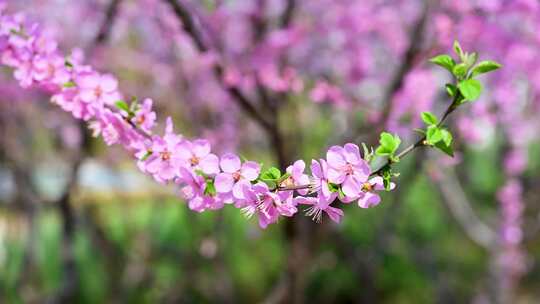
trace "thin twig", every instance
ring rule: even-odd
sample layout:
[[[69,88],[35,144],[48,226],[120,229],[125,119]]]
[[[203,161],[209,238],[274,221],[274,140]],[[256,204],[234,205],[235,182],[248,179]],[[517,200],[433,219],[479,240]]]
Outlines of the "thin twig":
[[[468,237],[476,243],[489,250],[491,250],[496,245],[497,233],[479,218],[474,211],[453,170],[448,168],[437,184],[443,198],[443,201],[456,221],[458,222]]]
[[[181,2],[174,0],[163,0],[170,5],[178,19],[181,21],[186,33],[188,33],[194,42],[197,48],[201,52],[206,52],[210,49],[204,42],[202,34],[197,27],[194,19],[189,11]],[[231,85],[223,85],[225,89],[236,103],[262,127],[270,133],[274,133],[275,126],[264,117],[241,91],[238,87]],[[219,63],[214,64],[214,73],[218,81],[222,82],[224,71],[223,66]]]

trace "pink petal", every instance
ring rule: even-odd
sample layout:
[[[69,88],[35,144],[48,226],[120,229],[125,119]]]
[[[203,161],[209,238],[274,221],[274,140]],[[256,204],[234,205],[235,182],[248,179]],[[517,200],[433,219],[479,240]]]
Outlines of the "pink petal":
[[[328,170],[328,179],[331,183],[338,184],[342,184],[344,181],[347,175],[342,172],[332,168]]]
[[[152,174],[153,174],[157,173],[159,169],[161,164],[161,160],[160,157],[154,154],[147,159],[145,163],[145,167],[146,171]]]
[[[320,190],[323,196],[328,197],[330,197],[332,193],[330,190],[327,182],[322,182],[321,184],[321,188]]]
[[[193,154],[198,157],[201,158],[209,154],[211,150],[211,146],[209,142],[203,139],[199,139],[192,142],[193,146],[192,145]]]
[[[311,171],[312,175],[318,178],[324,178],[321,166],[316,160],[312,160],[311,167]]]
[[[113,76],[109,74],[106,74],[101,76],[100,83],[101,88],[106,92],[111,92],[116,90],[118,86],[118,82],[116,78]]]
[[[190,141],[185,140],[183,141],[177,145],[176,150],[175,152],[182,158],[186,160],[188,160],[193,157],[191,150],[192,145]]]
[[[150,112],[152,108],[153,100],[149,98],[147,98],[143,101],[142,110],[146,112]]]
[[[165,132],[169,134],[172,133],[173,133],[173,121],[171,117],[167,117],[166,122],[166,128]]]
[[[219,160],[217,156],[213,154],[208,154],[207,156],[200,160],[199,166],[204,173],[207,174],[211,175],[216,174],[220,172],[219,167]]]
[[[307,197],[299,196],[297,197],[295,197],[294,200],[296,205],[301,204],[310,205],[314,205],[316,202],[316,198],[311,197]]]
[[[366,182],[368,180],[370,173],[371,175],[371,170],[368,164],[364,160],[360,160],[356,165],[354,165],[354,176],[362,182]]]
[[[341,219],[341,218],[344,214],[342,210],[337,208],[332,207],[328,206],[324,211],[327,213],[331,220],[337,223],[340,223]]]
[[[359,148],[356,144],[348,143],[344,145],[345,155],[346,161],[352,164],[357,164],[361,159],[360,155]]]
[[[251,203],[255,203],[258,199],[256,195],[252,189],[250,184],[238,183],[236,184],[240,184],[241,188],[242,188],[243,196],[245,199]]]
[[[338,146],[332,146],[327,152],[326,158],[329,166],[338,169],[345,165],[346,163],[344,155],[344,150],[342,147]]]
[[[81,76],[77,77],[76,81],[79,87],[85,89],[94,89],[99,86],[100,79],[99,75],[98,75],[94,73],[88,73]]]
[[[231,153],[227,153],[221,157],[220,165],[222,170],[225,172],[229,173],[233,173],[239,171],[241,167],[241,162],[239,157]]]
[[[367,208],[378,205],[380,202],[381,201],[380,196],[374,193],[370,192],[366,192],[363,197],[361,197],[358,201],[358,203],[359,207],[363,208]]]
[[[300,178],[303,173],[305,168],[305,164],[303,160],[298,160],[293,164],[290,174],[291,172],[292,177],[297,180],[297,179],[301,179]]]
[[[238,199],[245,199],[244,190],[246,187],[249,189],[251,185],[247,180],[240,180],[234,184],[232,188],[233,194],[234,197]]]
[[[241,171],[241,176],[247,180],[251,181],[256,180],[259,175],[260,171],[260,166],[257,162],[249,161],[242,164]]]
[[[231,174],[225,173],[221,173],[217,175],[216,176],[214,182],[215,187],[217,192],[222,193],[227,193],[231,191],[234,184],[234,180]]]
[[[350,198],[354,198],[358,196],[361,191],[361,185],[351,176],[347,176],[345,180],[342,185],[342,188],[344,195]]]
[[[96,101],[96,97],[95,93],[93,89],[81,89],[79,93],[79,99],[83,101],[89,103]]]
[[[378,176],[371,178],[369,181],[370,184],[374,185],[374,189],[380,191],[385,190],[383,179],[381,176]],[[390,185],[390,190],[392,190],[396,187],[395,183],[391,182]]]
[[[166,162],[162,162],[161,168],[160,169],[158,173],[159,176],[165,180],[169,180],[173,178],[176,174],[176,168],[175,168]]]

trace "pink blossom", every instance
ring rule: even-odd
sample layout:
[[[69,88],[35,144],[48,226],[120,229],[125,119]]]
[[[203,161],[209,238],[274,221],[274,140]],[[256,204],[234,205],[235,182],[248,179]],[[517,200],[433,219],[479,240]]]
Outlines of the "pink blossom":
[[[204,173],[210,175],[214,175],[219,173],[219,161],[218,157],[214,154],[210,153],[211,149],[210,143],[207,140],[199,139],[192,142],[186,140],[182,141],[178,147],[177,152],[184,165],[189,167],[195,170],[200,170]]]
[[[251,187],[245,186],[243,188],[244,194],[244,198],[246,206],[242,209],[246,216],[251,217],[256,213],[259,219],[259,226],[264,229],[270,224],[275,223],[278,219],[280,215],[287,216],[289,217],[295,214],[297,211],[292,195],[286,192],[280,192],[278,193],[270,192],[266,184],[259,182]]]
[[[297,160],[290,166],[286,168],[286,172],[291,176],[283,182],[282,186],[291,187],[307,185],[310,185],[310,180],[308,176],[304,173],[305,167],[305,162],[302,160]],[[300,189],[296,191],[303,196],[308,193],[309,189]]]
[[[180,193],[182,197],[188,200],[188,207],[192,210],[198,212],[202,212],[206,210],[211,208],[215,201],[213,197],[205,195],[204,192],[206,188],[206,182],[204,178],[185,168],[180,168],[179,171],[180,179],[182,186]]]
[[[258,178],[260,171],[260,165],[253,161],[249,161],[242,164],[239,157],[231,153],[227,153],[221,157],[220,166],[223,172],[218,174],[215,179],[215,186],[218,193],[227,193],[232,191],[235,198],[242,199],[243,197],[243,191],[242,186],[243,182],[252,182]]]
[[[142,107],[136,111],[135,116],[130,120],[135,124],[141,128],[145,132],[150,134],[153,127],[155,123],[156,117],[156,113],[152,109],[153,100],[148,98],[144,100]]]
[[[362,193],[360,193],[360,197],[358,200],[358,206],[362,208],[367,208],[375,206],[379,204],[381,200],[380,196],[374,191],[384,191],[385,189],[382,176],[377,176],[372,178],[367,182],[362,185]],[[395,189],[395,184],[391,182],[390,186],[390,190]]]
[[[79,89],[79,94],[82,101],[90,103],[96,103],[113,105],[117,101],[121,99],[121,96],[118,90],[118,81],[111,75],[107,74],[101,75],[95,72],[85,72],[77,75],[75,80]]]
[[[179,145],[183,138],[173,133],[173,126],[172,119],[168,117],[166,131],[164,137],[154,136],[152,139],[151,154],[144,162],[144,168],[148,173],[152,174],[157,181],[164,182],[171,180],[178,174],[178,170],[186,163],[179,153]]]
[[[329,197],[327,197],[320,195],[317,197],[296,197],[295,200],[296,204],[300,204],[311,205],[306,211],[306,215],[312,217],[314,221],[319,222],[321,221],[322,213],[326,213],[330,218],[333,222],[339,223],[341,220],[341,218],[344,214],[342,210],[338,208],[332,207],[330,205],[335,199],[338,195],[334,193]]]
[[[348,143],[344,147],[338,146],[334,146],[329,149],[327,153],[328,173],[328,180],[335,184],[342,185],[342,190],[346,197],[355,198],[359,196],[362,188],[362,184],[366,182],[371,172],[370,168],[366,161],[361,158],[358,146],[354,144]]]
[[[327,198],[334,194],[330,191],[328,177],[328,164],[324,159],[320,159],[319,162],[312,160],[311,168],[311,172],[313,176],[313,188],[318,189],[319,193],[318,195],[322,195]]]

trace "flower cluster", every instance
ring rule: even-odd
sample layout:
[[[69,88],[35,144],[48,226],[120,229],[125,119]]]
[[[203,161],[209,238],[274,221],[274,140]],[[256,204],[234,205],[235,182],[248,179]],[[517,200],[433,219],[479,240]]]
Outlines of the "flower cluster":
[[[119,89],[117,80],[113,75],[100,73],[84,63],[76,56],[65,56],[61,53],[55,40],[45,34],[37,24],[28,22],[23,14],[9,15],[0,7],[0,63],[14,69],[14,76],[23,88],[38,87],[50,93],[54,103],[77,118],[88,122],[94,136],[102,136],[107,145],[120,144],[136,158],[139,169],[161,183],[176,183],[191,209],[198,212],[219,209],[228,203],[240,209],[248,216],[257,215],[262,229],[277,221],[281,216],[290,217],[297,213],[299,205],[310,205],[305,212],[319,221],[323,212],[337,223],[344,214],[337,206],[338,202],[349,203],[357,200],[359,207],[366,208],[377,205],[381,200],[376,191],[392,189],[393,185],[385,183],[382,177],[373,175],[365,153],[363,158],[357,145],[350,143],[343,146],[333,146],[327,152],[326,159],[311,160],[311,177],[305,173],[306,164],[301,160],[296,161],[283,172],[274,167],[263,171],[259,163],[251,161],[242,162],[239,156],[231,153],[220,156],[213,154],[209,141],[202,139],[191,140],[174,132],[172,119],[167,117],[164,135],[155,134],[156,114],[152,109],[152,99],[145,99],[141,104],[134,98],[128,105]]]

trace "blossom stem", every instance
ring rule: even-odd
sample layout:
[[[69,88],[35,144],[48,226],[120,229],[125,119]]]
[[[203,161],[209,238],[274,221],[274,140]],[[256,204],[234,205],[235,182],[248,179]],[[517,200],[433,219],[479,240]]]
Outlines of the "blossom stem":
[[[437,127],[440,127],[446,120],[451,113],[455,111],[460,104],[461,96],[458,90],[458,92],[444,113],[440,121],[438,122]],[[410,145],[396,155],[396,159],[401,159],[413,151],[417,148],[426,145],[426,136],[424,135],[415,143]],[[376,170],[371,173],[370,176],[380,175],[384,170],[391,166],[395,162],[389,158],[383,165]],[[287,191],[307,189],[312,185],[306,184],[308,185],[299,185],[287,187],[279,187],[275,190],[280,191]]]

